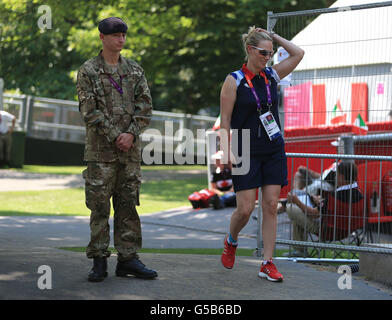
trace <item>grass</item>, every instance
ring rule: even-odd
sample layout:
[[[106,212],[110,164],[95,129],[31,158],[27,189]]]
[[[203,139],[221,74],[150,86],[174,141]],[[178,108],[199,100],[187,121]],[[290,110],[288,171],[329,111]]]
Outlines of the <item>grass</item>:
[[[353,252],[348,251],[334,250],[329,249],[325,249],[320,251],[320,256],[321,260],[322,258],[335,259],[333,258],[340,259],[354,259]],[[319,254],[315,252],[314,257],[315,258],[319,258]],[[308,251],[309,253],[311,249],[308,249]],[[342,244],[340,243],[336,243],[340,245]]]
[[[0,202],[1,204],[0,215],[5,216],[19,216],[42,215],[88,215],[89,213],[84,203],[84,189],[65,189],[63,190],[33,191],[24,191],[0,192]]]
[[[90,213],[86,207],[84,201],[84,189],[65,189],[61,190],[37,191],[5,192],[0,192],[0,216],[53,215],[84,215],[88,216]],[[195,191],[204,188],[207,183],[206,178],[192,178],[194,179],[174,180],[165,180],[144,182],[141,187],[141,193],[140,198],[141,206],[138,207],[138,211],[141,215],[183,206],[190,206],[189,201],[187,199],[188,195]],[[86,168],[83,166],[43,166],[27,165],[22,169],[12,169],[19,171],[31,173],[59,174],[64,175],[75,174],[79,174]],[[220,255],[222,250],[218,249],[166,249],[144,248],[139,252],[144,253],[175,254],[189,254]],[[142,171],[165,170],[207,170],[205,166],[195,166],[142,166]],[[245,249],[237,248],[237,256],[253,256],[255,249]],[[86,247],[62,247],[61,249],[76,252],[85,252]],[[329,258],[333,258],[335,253],[331,250],[326,250],[324,257]],[[277,249],[274,256],[281,256],[289,250]],[[352,258],[349,252],[343,252],[343,258]],[[113,248],[109,249],[114,253],[117,251]]]
[[[222,255],[222,249],[200,248],[184,248],[186,249],[180,248],[143,248],[137,252],[142,253],[146,253],[169,254],[190,254],[211,255]],[[253,256],[254,249],[244,249],[238,248],[236,252],[236,256]],[[87,249],[84,247],[60,247],[59,249],[75,252],[84,253]],[[118,253],[112,246],[108,249],[113,253]]]
[[[52,174],[63,175],[80,174],[87,166],[52,166],[30,165],[24,165],[22,169],[15,168],[11,169],[19,172],[34,173]],[[166,165],[146,166],[146,165],[141,167],[142,171],[167,170],[186,170],[184,171],[193,170],[203,170],[207,171],[207,167],[200,165]]]
[[[47,215],[89,215],[90,213],[85,204],[84,188],[74,189],[51,190],[45,191],[24,191],[0,192],[0,215],[6,216]],[[190,206],[188,199],[189,194],[206,186],[207,182],[207,177],[178,180],[165,180],[144,182],[141,187],[140,198],[141,205],[137,207],[139,214],[146,214],[184,206]]]
[[[138,251],[140,253],[168,254],[182,254],[205,255],[222,255],[222,248],[143,248]],[[254,256],[254,249],[250,249],[238,248],[236,251],[236,256],[246,256],[250,257]],[[73,252],[82,253],[86,253],[86,247],[60,247],[57,249],[65,250]],[[276,249],[274,253],[274,257],[279,257],[283,256],[283,254],[289,251],[286,249]],[[341,262],[327,261],[329,262],[318,262],[318,264],[323,264],[333,266],[341,265]],[[325,258],[333,258],[333,250],[327,250]],[[352,256],[348,256],[349,252],[343,252],[343,258],[348,259],[352,259]],[[113,247],[109,247],[109,250],[116,255],[117,251]]]
[[[20,191],[0,192],[0,215],[7,216],[50,215],[89,215],[90,211],[85,207],[85,196],[83,187],[70,189],[39,191]],[[144,182],[141,187],[140,198],[140,206],[136,208],[141,215],[184,206],[190,206],[188,199],[189,194],[197,190],[203,189],[207,184],[207,177],[204,178],[196,177],[191,179],[175,180],[164,180]],[[26,165],[21,169],[11,169],[19,172],[52,174],[63,175],[80,174],[87,167],[83,166],[52,166]],[[207,170],[207,166],[195,165],[162,165],[158,166],[142,166],[142,171],[149,171],[182,170],[186,171],[193,170]]]
[[[23,168],[12,168],[11,170],[28,173],[54,174],[61,175],[81,174],[81,172],[87,167],[85,166],[51,166],[31,165],[24,165]]]

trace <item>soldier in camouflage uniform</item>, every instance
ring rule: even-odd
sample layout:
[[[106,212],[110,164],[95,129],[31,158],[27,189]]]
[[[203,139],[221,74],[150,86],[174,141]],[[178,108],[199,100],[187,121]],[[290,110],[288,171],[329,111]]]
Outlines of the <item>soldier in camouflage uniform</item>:
[[[86,251],[87,257],[94,259],[94,265],[87,280],[96,282],[104,280],[107,275],[107,259],[110,255],[108,248],[110,240],[110,228],[108,222],[110,214],[110,201],[112,197],[114,212],[114,246],[118,253],[116,272],[117,277],[131,275],[142,278],[153,278],[157,276],[157,272],[147,269],[140,261],[136,251],[142,247],[142,237],[140,220],[135,206],[139,204],[139,192],[141,181],[141,173],[140,169],[141,155],[140,133],[149,125],[152,112],[151,96],[143,70],[137,63],[119,55],[124,44],[127,26],[121,19],[112,17],[102,20],[98,27],[103,45],[103,49],[98,56],[87,61],[79,69],[77,81],[77,89],[79,101],[79,109],[86,127],[86,140],[84,157],[88,168],[84,170],[86,206],[91,210],[90,222],[91,238]]]

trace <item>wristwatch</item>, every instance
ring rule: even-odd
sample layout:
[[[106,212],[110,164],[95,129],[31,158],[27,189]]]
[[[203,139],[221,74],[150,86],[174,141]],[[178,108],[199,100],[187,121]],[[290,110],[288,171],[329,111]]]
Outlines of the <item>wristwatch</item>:
[[[274,31],[270,31],[269,34],[269,35],[272,39],[273,37],[276,33]]]

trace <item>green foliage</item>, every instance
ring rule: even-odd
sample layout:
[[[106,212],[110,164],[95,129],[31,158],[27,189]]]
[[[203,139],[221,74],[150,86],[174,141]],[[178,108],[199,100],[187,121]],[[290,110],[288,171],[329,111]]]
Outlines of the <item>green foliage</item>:
[[[331,4],[332,0],[282,0],[278,1],[240,0],[116,0],[88,0],[84,1],[78,0],[65,1],[57,0],[46,0],[44,4],[50,7],[52,16],[52,29],[41,31],[36,23],[41,16],[37,11],[41,4],[38,0],[0,0],[0,77],[5,78],[5,89],[13,90],[17,89],[26,94],[71,100],[76,99],[75,79],[78,68],[86,60],[98,54],[101,47],[97,25],[100,20],[109,16],[118,16],[124,19],[129,27],[127,44],[121,54],[140,63],[145,70],[153,97],[154,108],[160,110],[177,110],[196,114],[202,108],[212,108],[212,113],[218,113],[220,87],[228,73],[240,67],[244,57],[240,39],[242,33],[246,32],[249,26],[254,25],[266,27],[267,11],[280,12],[293,11],[325,7]]]
[[[96,13],[100,11],[102,6],[110,1],[103,1],[99,4],[93,5],[93,1],[70,1],[48,0],[44,3],[51,8],[52,22],[52,29],[42,30],[38,27],[38,20],[42,14],[38,14],[38,8],[42,4],[35,0],[0,0],[0,55],[1,59],[0,68],[0,76],[5,79],[5,89],[14,89],[19,88],[22,93],[62,99],[75,99],[75,86],[74,79],[70,76],[72,71],[77,69],[84,59],[77,51],[72,49],[68,39],[72,26],[77,25],[81,27],[85,21],[96,20]]]

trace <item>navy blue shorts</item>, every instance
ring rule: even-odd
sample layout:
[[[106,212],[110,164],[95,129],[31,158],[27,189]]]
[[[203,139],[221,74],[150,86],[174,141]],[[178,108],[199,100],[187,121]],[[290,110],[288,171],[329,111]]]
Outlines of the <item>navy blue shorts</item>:
[[[233,174],[232,179],[235,192],[243,190],[253,189],[267,185],[278,185],[285,186],[288,184],[287,177],[287,158],[284,150],[273,154],[261,155],[250,155],[250,168],[248,174],[238,175]]]

